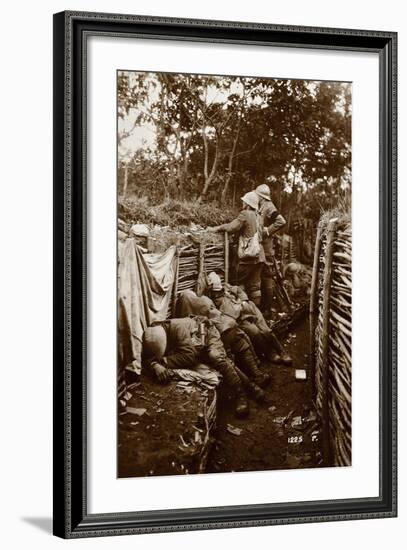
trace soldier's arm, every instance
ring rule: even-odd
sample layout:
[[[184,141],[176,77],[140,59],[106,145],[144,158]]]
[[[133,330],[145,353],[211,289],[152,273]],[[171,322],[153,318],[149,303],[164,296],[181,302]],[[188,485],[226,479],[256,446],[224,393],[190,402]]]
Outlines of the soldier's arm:
[[[166,356],[164,362],[167,368],[171,369],[192,368],[196,364],[197,360],[196,350],[193,345],[185,344],[180,346],[170,354]]]
[[[241,287],[236,285],[236,286],[231,285],[230,288],[231,291],[235,297],[235,298],[239,299],[243,301],[247,301],[248,299],[248,297],[246,293]]]
[[[286,224],[285,218],[275,209],[267,219],[263,229],[263,237],[267,237],[272,235]]]
[[[165,358],[164,362],[167,368],[171,369],[190,368],[196,364],[197,360],[197,353],[192,341],[190,332],[188,331],[186,327],[177,327],[175,333],[171,336],[175,339],[172,343],[172,350]]]
[[[214,228],[219,232],[224,231],[228,233],[234,233],[240,230],[243,224],[245,219],[245,215],[244,212],[241,212],[238,217],[229,223],[227,224],[223,224]]]

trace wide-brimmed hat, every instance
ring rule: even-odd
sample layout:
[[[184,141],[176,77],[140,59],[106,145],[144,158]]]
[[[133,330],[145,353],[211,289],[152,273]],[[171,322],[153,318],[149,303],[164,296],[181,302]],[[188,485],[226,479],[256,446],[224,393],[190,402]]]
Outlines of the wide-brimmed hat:
[[[208,276],[208,283],[213,291],[221,291],[222,289],[222,284],[221,280],[219,276],[216,272],[210,272]]]
[[[240,199],[244,202],[244,203],[248,205],[252,208],[256,210],[257,210],[259,206],[259,201],[258,196],[255,191],[251,191],[247,193]]]
[[[266,184],[260,184],[256,189],[256,191],[257,195],[266,200],[271,200],[271,195],[269,186]]]

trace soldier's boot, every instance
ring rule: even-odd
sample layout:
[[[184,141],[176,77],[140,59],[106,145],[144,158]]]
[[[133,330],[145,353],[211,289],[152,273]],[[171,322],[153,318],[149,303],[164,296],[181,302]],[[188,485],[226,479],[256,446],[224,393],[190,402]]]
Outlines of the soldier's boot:
[[[276,352],[273,352],[267,355],[270,362],[278,364],[287,366],[291,366],[293,362],[292,358],[288,354],[284,352],[280,355],[280,354]]]
[[[237,396],[236,395],[235,406],[235,416],[239,418],[244,418],[248,416],[249,414],[249,405],[245,394],[244,393]]]
[[[245,348],[247,349],[241,351],[238,361],[239,366],[256,384],[262,388],[266,387],[270,384],[271,380],[270,376],[266,373],[263,374],[258,367],[258,363],[256,357],[253,353],[249,347]]]
[[[268,399],[266,392],[259,386],[255,383],[251,381],[250,380],[247,389],[248,393],[252,399],[259,403],[265,403],[269,400]]]
[[[288,366],[292,364],[292,358],[287,354],[279,341],[275,335],[271,331],[268,336],[269,342],[274,349],[269,355],[268,357],[271,362],[282,364]]]
[[[246,374],[241,371],[237,366],[236,371],[239,376],[245,389],[251,398],[260,403],[264,403],[268,401],[267,394],[259,386],[250,380]]]
[[[280,359],[281,364],[289,366],[292,365],[293,361],[292,357],[287,354],[288,353],[283,352],[281,355],[281,361]]]
[[[240,418],[247,417],[249,413],[249,406],[245,392],[240,378],[232,362],[228,358],[224,363],[223,361],[220,369],[219,369],[228,387],[232,392],[235,399],[235,415]]]

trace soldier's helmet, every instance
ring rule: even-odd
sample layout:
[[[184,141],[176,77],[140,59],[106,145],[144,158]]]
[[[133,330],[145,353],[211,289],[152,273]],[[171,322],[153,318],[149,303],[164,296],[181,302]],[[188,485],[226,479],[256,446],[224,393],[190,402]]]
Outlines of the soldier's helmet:
[[[258,210],[259,206],[259,202],[258,195],[254,192],[252,191],[247,193],[240,199],[245,203],[255,210]]]
[[[267,184],[261,184],[256,188],[256,192],[258,196],[266,200],[271,200],[270,188],[269,187]]]
[[[159,325],[155,326],[147,327],[143,334],[143,351],[153,357],[157,358],[158,361],[164,357],[167,345],[167,338],[166,333],[163,327]]]
[[[212,290],[217,291],[221,291],[222,289],[222,284],[221,279],[217,273],[213,271],[209,273],[208,278],[208,283]]]

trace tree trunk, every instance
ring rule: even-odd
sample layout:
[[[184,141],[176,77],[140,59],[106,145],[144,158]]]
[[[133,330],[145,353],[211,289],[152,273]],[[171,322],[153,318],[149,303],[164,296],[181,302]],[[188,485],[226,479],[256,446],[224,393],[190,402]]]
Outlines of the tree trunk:
[[[125,163],[124,168],[124,179],[122,191],[122,197],[125,198],[126,198],[128,183],[128,163]]]
[[[204,161],[204,185],[201,193],[196,202],[201,203],[208,191],[209,187],[215,176],[219,159],[219,154],[220,144],[218,138],[215,147],[215,155],[212,166],[209,173],[208,167],[209,163],[209,148],[204,127],[202,130],[202,135],[204,143],[205,158]]]
[[[199,203],[201,203],[208,191],[210,185],[213,179],[213,176],[208,176],[205,180],[203,188],[201,193],[197,201]]]
[[[245,100],[245,96],[243,94],[242,102],[239,115],[235,137],[233,143],[232,148],[229,154],[228,165],[228,171],[225,182],[221,197],[221,203],[224,204],[226,200],[227,195],[229,188],[229,186],[232,176],[233,159],[234,159],[239,138],[240,131],[244,105]]]
[[[228,165],[228,171],[226,176],[224,185],[221,196],[221,204],[225,204],[227,195],[229,188],[229,186],[232,176],[233,160],[235,153],[238,141],[240,128],[240,123],[233,143],[232,149],[229,154]]]

